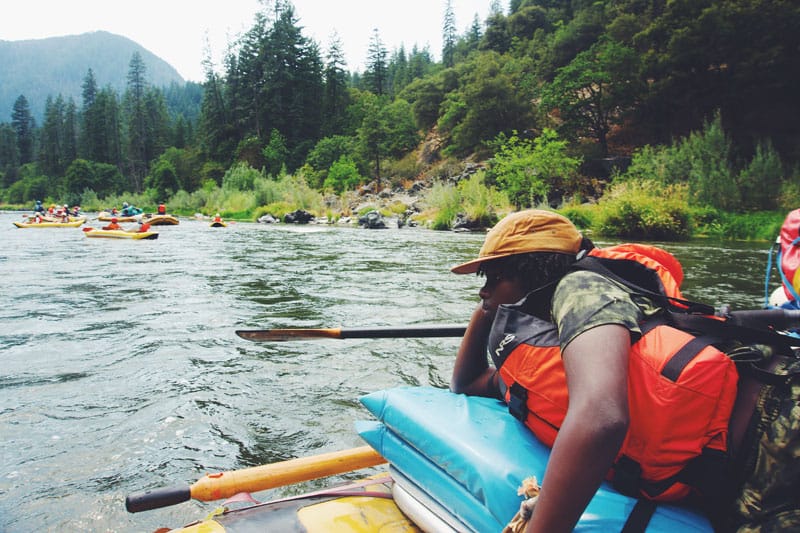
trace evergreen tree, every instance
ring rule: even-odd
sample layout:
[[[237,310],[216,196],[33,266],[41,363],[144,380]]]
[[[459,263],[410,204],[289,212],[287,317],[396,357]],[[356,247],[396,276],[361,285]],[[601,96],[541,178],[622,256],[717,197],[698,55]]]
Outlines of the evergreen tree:
[[[7,123],[0,123],[0,187],[8,187],[16,181],[17,174],[17,170],[19,166],[19,152],[16,133],[13,127]]]
[[[387,69],[387,84],[389,88],[389,92],[390,98],[394,98],[410,81],[410,75],[409,64],[404,46],[401,44],[400,48],[393,53]]]
[[[78,139],[79,129],[77,108],[74,100],[71,97],[66,104],[63,126],[63,140],[64,144],[63,148],[64,164],[67,165],[78,156]]]
[[[89,68],[82,84],[82,90],[83,108],[84,110],[89,108],[94,104],[98,90],[96,82],[92,69]]]
[[[90,151],[85,153],[87,158],[96,162],[115,165],[121,172],[124,158],[121,124],[122,126],[121,110],[117,94],[110,86],[98,92],[96,100],[88,112],[91,116],[92,123],[90,131],[84,130],[84,134],[90,137],[89,143]],[[84,111],[84,125],[88,122]]]
[[[202,149],[208,157],[216,161],[224,161],[232,150],[233,127],[230,123],[225,98],[225,83],[215,71],[211,55],[210,46],[206,40],[202,61],[205,77],[199,124],[199,138]],[[228,60],[233,61],[232,57],[229,53]]]
[[[49,95],[46,101],[44,120],[40,135],[39,151],[39,165],[44,174],[53,177],[60,177],[65,169],[63,149],[64,143],[64,103],[63,98],[60,94],[55,101]]]
[[[132,191],[137,192],[142,190],[143,181],[147,172],[148,162],[148,123],[146,98],[147,92],[146,67],[139,53],[135,51],[129,64],[129,69],[127,77],[127,86],[124,98],[125,119],[127,127],[127,152]]]
[[[16,138],[20,166],[34,161],[34,138],[35,122],[31,114],[30,107],[28,102],[24,95],[20,95],[15,102],[13,108],[11,125],[16,133]]]
[[[349,102],[349,95],[347,91],[347,73],[344,68],[346,64],[341,41],[338,34],[334,33],[331,37],[328,49],[327,58],[324,74],[324,90],[322,124],[322,137],[343,133],[344,129],[346,108]]]
[[[446,67],[454,67],[457,30],[456,29],[456,22],[452,4],[452,0],[446,0],[443,28],[442,43],[443,41],[442,54],[442,64]]]
[[[368,89],[378,96],[384,95],[386,90],[387,74],[387,51],[377,29],[374,29],[368,52],[368,64],[363,77]]]

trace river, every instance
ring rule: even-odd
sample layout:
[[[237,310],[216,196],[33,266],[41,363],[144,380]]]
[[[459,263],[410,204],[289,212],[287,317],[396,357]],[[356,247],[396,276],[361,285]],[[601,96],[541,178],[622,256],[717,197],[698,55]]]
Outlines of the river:
[[[208,472],[233,469],[363,445],[353,429],[353,421],[370,417],[357,401],[362,394],[406,384],[447,387],[458,339],[322,340],[259,344],[238,339],[233,330],[245,328],[465,324],[476,302],[480,279],[450,274],[448,268],[477,254],[483,235],[412,229],[369,230],[312,225],[301,226],[234,223],[225,228],[210,228],[206,222],[183,218],[178,226],[160,226],[158,240],[89,239],[77,228],[17,229],[12,224],[22,213],[1,213],[0,218],[0,450],[0,531],[21,532],[48,530],[111,531],[150,531],[163,526],[176,527],[206,515],[215,504],[194,502],[134,515],[126,513],[123,500],[130,493],[173,485],[187,485]],[[716,305],[729,304],[735,309],[759,308],[763,302],[765,268],[769,243],[713,242],[661,243],[685,264],[684,296]],[[261,500],[288,493],[284,488],[258,495]]]

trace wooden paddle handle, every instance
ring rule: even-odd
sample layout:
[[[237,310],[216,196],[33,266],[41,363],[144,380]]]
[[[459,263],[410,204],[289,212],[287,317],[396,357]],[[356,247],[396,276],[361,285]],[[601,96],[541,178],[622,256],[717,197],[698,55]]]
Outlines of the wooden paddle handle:
[[[241,492],[255,492],[375,466],[386,462],[385,458],[369,446],[355,448],[327,453],[238,470],[208,474],[190,486],[181,486],[157,489],[130,495],[126,499],[126,508],[128,512],[133,513],[160,508],[184,502],[192,498],[202,501],[212,501],[230,497]]]

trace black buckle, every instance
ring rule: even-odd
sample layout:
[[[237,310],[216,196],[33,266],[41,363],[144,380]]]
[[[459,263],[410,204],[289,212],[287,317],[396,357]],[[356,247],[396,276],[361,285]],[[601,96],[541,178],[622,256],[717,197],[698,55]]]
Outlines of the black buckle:
[[[523,422],[527,419],[528,410],[527,401],[528,391],[518,383],[516,382],[511,385],[509,392],[509,398],[508,405],[509,411],[514,417]]]

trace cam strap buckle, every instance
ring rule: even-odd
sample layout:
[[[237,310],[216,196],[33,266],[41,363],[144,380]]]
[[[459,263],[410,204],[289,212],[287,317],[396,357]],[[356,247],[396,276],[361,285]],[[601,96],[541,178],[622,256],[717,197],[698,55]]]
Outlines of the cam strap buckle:
[[[509,390],[508,408],[511,415],[524,423],[527,418],[528,411],[527,402],[528,391],[518,383],[514,381]]]

